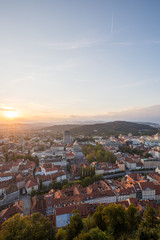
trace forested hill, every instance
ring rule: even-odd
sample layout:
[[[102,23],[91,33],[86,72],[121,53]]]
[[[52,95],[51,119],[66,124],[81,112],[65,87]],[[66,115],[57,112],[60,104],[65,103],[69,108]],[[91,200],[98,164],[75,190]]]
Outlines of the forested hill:
[[[82,125],[70,124],[66,124],[62,125],[56,125],[43,128],[43,130],[47,130],[45,131],[49,130],[47,131],[52,131],[53,134],[58,134],[56,133],[63,134],[65,130],[66,131],[70,131],[72,129],[80,127]]]
[[[121,121],[114,121],[116,122],[100,123],[102,124],[87,125],[81,126],[77,128],[71,129],[70,131],[72,135],[76,135],[80,134],[87,135],[110,135],[116,135],[121,133],[124,134],[132,133],[133,135],[146,134],[150,134],[148,135],[155,134],[157,131],[157,129],[148,125],[141,124],[129,122]]]
[[[55,133],[60,132],[58,133],[62,133],[66,130],[70,130],[72,136],[80,135],[91,136],[100,135],[102,136],[107,135],[111,135],[126,134],[131,133],[134,135],[151,135],[157,133],[157,129],[148,125],[135,123],[131,122],[121,121],[117,121],[113,122],[103,123],[88,125],[61,125],[49,127],[45,128],[45,130],[50,130],[54,132]]]

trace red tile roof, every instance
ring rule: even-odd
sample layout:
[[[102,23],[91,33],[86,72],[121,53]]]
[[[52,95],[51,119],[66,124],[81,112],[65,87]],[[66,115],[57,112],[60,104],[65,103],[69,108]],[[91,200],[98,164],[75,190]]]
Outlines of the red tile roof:
[[[31,188],[35,186],[38,186],[38,184],[36,180],[35,181],[31,180],[29,180],[28,182],[27,180],[26,186],[25,184],[26,188]]]
[[[142,190],[146,190],[148,188],[152,190],[156,189],[155,188],[155,185],[151,182],[139,182],[139,184]]]

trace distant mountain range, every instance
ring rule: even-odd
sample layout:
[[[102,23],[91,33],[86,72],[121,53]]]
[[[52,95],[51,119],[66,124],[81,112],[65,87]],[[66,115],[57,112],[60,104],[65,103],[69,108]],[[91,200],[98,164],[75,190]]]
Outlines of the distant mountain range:
[[[100,123],[96,124],[78,125],[73,124],[61,125],[56,125],[49,127],[43,128],[43,130],[50,131],[51,131],[55,134],[62,134],[64,131],[69,130],[71,134],[72,135],[74,136],[81,135],[89,136],[102,135],[100,136],[109,135],[126,134],[131,133],[134,135],[149,135],[156,134],[158,130],[154,127],[146,124],[142,124],[130,122],[122,121],[116,121],[114,122]]]

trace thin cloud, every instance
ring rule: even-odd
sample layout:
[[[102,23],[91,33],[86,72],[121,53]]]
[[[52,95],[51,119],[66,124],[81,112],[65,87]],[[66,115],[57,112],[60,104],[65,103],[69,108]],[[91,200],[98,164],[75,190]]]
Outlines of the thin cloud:
[[[154,44],[160,45],[158,44],[160,44],[160,40],[151,40],[153,41],[149,41],[149,43]]]
[[[129,46],[133,45],[133,42],[129,41],[116,41],[118,42],[114,41],[116,42],[112,42],[108,43],[111,45],[120,46]]]
[[[148,45],[146,46],[151,45],[160,45],[160,40],[142,40],[144,41],[136,42],[143,45]]]
[[[129,41],[110,41],[106,39],[102,39],[100,40],[80,40],[72,42],[64,42],[58,43],[60,42],[51,43],[47,44],[47,46],[53,49],[58,50],[73,50],[85,48],[89,48],[97,46],[122,46],[126,47],[134,45],[133,44],[133,42]]]
[[[48,46],[58,50],[71,50],[83,48],[88,48],[98,45],[98,44],[106,42],[106,40],[89,40],[83,39],[85,40],[79,40],[72,42],[60,42],[62,43],[57,42],[53,43],[49,43]]]
[[[111,121],[123,120],[126,121],[136,121],[141,122],[139,121],[146,122],[151,122],[160,123],[160,105],[152,105],[154,106],[144,107],[136,107],[128,109],[112,112],[107,112],[106,114],[102,115],[85,116],[74,115],[70,115],[68,119],[68,120],[72,120],[73,122],[78,120],[81,121],[106,121],[104,122]]]
[[[30,82],[28,81],[32,82],[36,80],[36,76],[32,75],[28,75],[30,76],[22,77],[24,78],[14,79],[12,80],[7,83],[8,87],[9,85],[13,85],[24,82],[25,83],[26,82]]]
[[[7,107],[0,107],[0,111],[15,111],[17,110]]]

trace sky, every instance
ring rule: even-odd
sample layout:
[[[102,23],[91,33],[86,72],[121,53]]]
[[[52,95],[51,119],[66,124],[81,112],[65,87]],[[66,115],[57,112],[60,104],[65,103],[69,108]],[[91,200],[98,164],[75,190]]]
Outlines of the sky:
[[[8,122],[9,116],[5,113],[14,112],[15,121],[26,122],[49,122],[95,120],[111,121],[115,120],[148,121],[160,123],[160,66],[160,16],[159,12],[160,6],[160,1],[155,0],[68,0],[0,0],[0,122]]]

